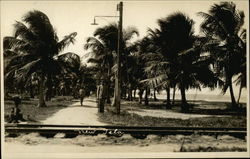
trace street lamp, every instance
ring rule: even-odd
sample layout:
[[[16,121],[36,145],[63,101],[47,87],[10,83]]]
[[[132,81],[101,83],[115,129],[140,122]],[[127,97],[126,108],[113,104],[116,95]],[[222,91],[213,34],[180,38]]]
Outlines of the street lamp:
[[[98,25],[98,23],[96,23],[96,20],[94,16],[94,22],[90,24],[93,25]]]
[[[107,18],[118,18],[120,16],[94,16],[94,20],[92,24],[91,22],[91,25],[98,25],[98,23],[96,23],[96,18],[106,17]]]
[[[119,16],[95,16],[94,18],[94,22],[90,24],[93,25],[98,25],[98,23],[96,23],[96,18],[101,17],[105,17],[109,18],[113,17],[119,17],[118,30],[118,38],[117,55],[117,71],[115,75],[115,86],[114,99],[113,106],[115,106],[117,115],[118,114],[120,114],[120,110],[121,94],[121,63],[122,45],[122,39],[123,35],[122,30],[123,12],[123,2],[121,2],[117,5],[117,9],[119,12]]]

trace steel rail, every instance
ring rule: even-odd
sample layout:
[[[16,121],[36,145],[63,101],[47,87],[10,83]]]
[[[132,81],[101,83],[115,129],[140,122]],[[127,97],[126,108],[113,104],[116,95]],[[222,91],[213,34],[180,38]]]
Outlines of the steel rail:
[[[69,137],[74,137],[78,135],[92,135],[105,134],[108,136],[113,136],[120,137],[124,134],[129,134],[136,138],[145,138],[148,134],[163,135],[178,135],[176,134],[189,135],[195,134],[204,135],[216,135],[214,136],[223,135],[228,135],[240,138],[245,138],[247,134],[246,128],[229,128],[195,127],[153,127],[131,126],[114,126],[106,125],[102,126],[80,125],[63,125],[41,124],[5,124],[5,132],[12,134],[30,133],[34,132],[39,133],[43,136],[49,137],[53,137],[58,133],[63,133]]]
[[[246,127],[234,128],[236,127],[231,128],[225,127],[158,127],[152,126],[154,127],[146,126],[131,126],[113,125],[67,125],[49,124],[16,124],[12,123],[14,124],[5,124],[5,128],[10,127],[25,127],[29,128],[36,127],[51,127],[56,128],[54,127],[69,128],[97,128],[116,129],[141,129],[166,130],[172,129],[170,130],[219,130],[228,131],[233,130],[246,131],[247,129]]]

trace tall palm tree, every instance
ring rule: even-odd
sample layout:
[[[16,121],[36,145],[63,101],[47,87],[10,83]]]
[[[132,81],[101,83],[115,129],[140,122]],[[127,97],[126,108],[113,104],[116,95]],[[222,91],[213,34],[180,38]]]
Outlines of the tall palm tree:
[[[156,81],[161,84],[163,83],[169,87],[175,87],[175,84],[180,90],[182,99],[182,111],[188,111],[189,107],[188,103],[187,103],[185,91],[190,88],[195,88],[199,89],[204,86],[214,87],[217,80],[210,68],[211,58],[207,56],[201,52],[201,45],[200,38],[194,35],[193,26],[193,21],[184,14],[179,12],[177,12],[163,19],[158,20],[159,29],[155,31],[157,39],[153,40],[157,42],[154,44],[158,46],[158,51],[163,57],[156,61],[151,64],[150,68],[161,68],[162,72],[150,80]],[[170,94],[167,95],[170,96]]]
[[[106,80],[108,84],[108,98],[107,103],[110,103],[110,87],[111,69],[114,63],[113,58],[113,52],[115,52],[116,51],[117,37],[116,38],[117,33],[116,26],[114,25],[110,25],[101,28],[97,28],[95,32],[94,33],[94,37],[88,37],[84,46],[85,51],[86,50],[91,49],[91,52],[89,53],[92,57],[87,61],[90,63],[95,63],[99,69],[99,73],[100,77],[98,78],[108,78],[104,80]],[[105,71],[106,75],[104,73]]]
[[[240,72],[238,77],[235,82],[236,82],[236,85],[240,85],[238,98],[237,100],[237,104],[239,104],[242,90],[242,88],[246,88],[247,87],[246,84],[247,79],[246,74],[247,74],[246,71],[247,66],[246,61],[246,29],[242,29],[242,30],[239,35],[240,39],[242,40],[240,45],[239,46],[242,51],[241,59]]]
[[[14,28],[14,36],[4,37],[4,45],[10,52],[14,52],[14,54],[6,65],[5,74],[6,79],[17,78],[17,82],[26,81],[29,76],[35,71],[39,76],[39,101],[38,106],[46,106],[44,99],[45,78],[49,78],[53,75],[67,71],[69,69],[65,67],[65,63],[69,64],[73,59],[73,61],[79,59],[78,55],[71,53],[59,54],[65,47],[72,43],[74,43],[74,39],[77,34],[78,33],[74,32],[66,36],[60,41],[59,40],[53,27],[47,15],[37,10],[32,11],[24,15],[23,22],[16,21]]]
[[[146,64],[145,71],[148,77],[149,78],[144,81],[147,81],[150,86],[154,88],[159,87],[157,88],[165,89],[167,94],[166,108],[171,108],[170,99],[170,88],[174,82],[171,77],[170,75],[171,73],[169,67],[170,69],[169,61],[167,61],[167,57],[164,56],[164,55],[166,51],[166,41],[164,41],[163,36],[162,28],[160,26],[160,29],[157,29],[153,30],[149,28],[148,30],[148,34],[147,38],[149,43],[145,47],[148,53],[144,56],[146,59]]]
[[[136,42],[135,41],[135,46],[137,47],[136,51],[133,55],[135,62],[136,63],[132,66],[134,71],[133,70],[134,82],[136,84],[136,88],[140,89],[139,90],[138,96],[139,94],[139,102],[141,105],[142,101],[142,97],[144,90],[145,92],[144,101],[144,105],[148,105],[148,101],[149,87],[153,85],[146,80],[147,79],[147,75],[149,75],[150,73],[147,74],[147,73],[144,68],[146,67],[146,65],[149,56],[147,56],[151,47],[148,45],[151,45],[150,40],[149,40],[147,36]]]
[[[97,28],[95,32],[94,33],[94,37],[91,37],[87,38],[86,43],[84,46],[85,51],[89,49],[92,50],[88,53],[93,57],[91,58],[90,58],[88,62],[97,64],[98,67],[101,73],[102,74],[106,76],[104,77],[100,77],[106,79],[108,83],[108,90],[110,90],[110,82],[112,73],[116,68],[115,60],[117,56],[116,56],[118,40],[118,26],[115,24],[110,24],[103,27]],[[123,35],[122,48],[123,52],[122,57],[122,66],[125,66],[125,60],[131,50],[132,43],[131,45],[130,41],[134,35],[138,35],[138,33],[137,29],[132,27],[128,27],[128,28],[123,30]]]
[[[209,52],[214,58],[214,68],[215,72],[219,75],[224,82],[222,91],[225,93],[229,88],[231,99],[232,108],[237,108],[237,104],[235,98],[233,88],[233,83],[232,78],[241,72],[241,66],[244,59],[246,53],[245,49],[243,40],[240,36],[244,22],[244,16],[245,18],[244,12],[236,9],[236,5],[232,2],[220,2],[222,3],[212,5],[208,13],[201,12],[197,13],[202,16],[204,20],[201,25],[201,29],[208,39],[209,39],[206,45],[204,45],[205,50]]]

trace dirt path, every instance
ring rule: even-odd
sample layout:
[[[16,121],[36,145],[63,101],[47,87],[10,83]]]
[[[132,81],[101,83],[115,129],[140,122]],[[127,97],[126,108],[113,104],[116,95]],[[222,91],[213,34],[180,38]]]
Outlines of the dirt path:
[[[138,110],[140,111],[135,110],[131,111],[128,112],[137,114],[141,116],[149,116],[153,117],[168,118],[180,119],[185,120],[193,118],[210,117],[213,115],[207,115],[195,114],[188,114],[184,113],[176,112],[172,110],[154,110],[142,109]],[[219,117],[219,115],[214,115],[215,116]]]
[[[72,124],[76,125],[80,124],[85,125],[106,125],[106,124],[99,121],[97,113],[98,113],[98,109],[97,108],[95,99],[91,98],[86,98],[85,100],[84,98],[83,106],[81,106],[79,101],[78,101],[66,108],[62,109],[45,120],[41,121],[42,123],[47,124]]]
[[[41,121],[41,123],[48,124],[69,124],[80,125],[78,124],[85,125],[106,125],[106,123],[104,123],[98,120],[98,111],[96,103],[96,100],[93,98],[86,98],[85,100],[84,98],[83,106],[81,106],[79,101],[77,101],[73,104],[57,112],[50,117],[45,120]],[[154,110],[140,109],[139,111],[137,110],[127,110],[131,113],[134,113],[143,116],[161,117],[164,118],[177,118],[185,120],[186,119],[204,117],[210,117],[211,115],[188,114],[187,114],[176,112],[169,110],[168,111],[162,110]]]

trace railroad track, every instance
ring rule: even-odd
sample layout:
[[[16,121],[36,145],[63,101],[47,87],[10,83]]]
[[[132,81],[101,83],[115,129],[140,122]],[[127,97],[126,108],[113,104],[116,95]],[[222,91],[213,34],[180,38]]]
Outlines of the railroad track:
[[[120,137],[124,134],[129,134],[134,137],[142,139],[148,137],[146,136],[150,134],[159,135],[175,135],[179,134],[184,135],[190,135],[194,134],[205,135],[212,135],[216,136],[223,135],[228,135],[240,138],[245,138],[247,134],[247,128],[222,128],[200,127],[154,127],[132,126],[115,126],[107,125],[103,126],[83,125],[63,125],[41,124],[5,124],[5,132],[10,136],[17,136],[24,133],[34,133],[32,132],[38,133],[42,136],[49,137],[54,137],[58,133],[64,133],[66,138],[75,137],[79,135],[92,135],[105,134],[108,136],[113,136]]]

